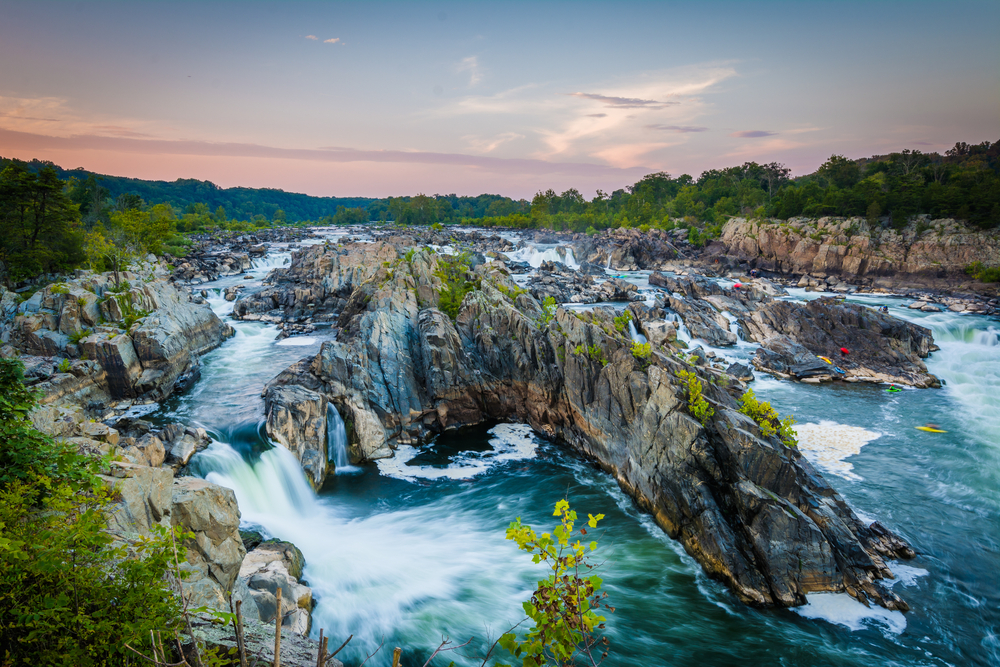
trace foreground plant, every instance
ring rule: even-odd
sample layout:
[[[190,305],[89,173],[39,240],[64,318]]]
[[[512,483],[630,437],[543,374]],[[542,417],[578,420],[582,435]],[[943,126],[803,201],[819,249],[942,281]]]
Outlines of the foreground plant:
[[[607,594],[600,591],[603,579],[590,572],[595,566],[588,562],[587,554],[597,549],[597,541],[591,541],[586,546],[574,533],[577,513],[571,509],[567,500],[561,500],[555,504],[554,516],[560,517],[560,523],[552,532],[539,535],[529,526],[521,524],[520,517],[511,523],[505,537],[516,542],[520,550],[530,553],[535,563],[545,562],[553,573],[539,581],[531,599],[523,603],[526,616],[535,624],[520,641],[512,631],[499,638],[499,645],[521,659],[523,667],[534,667],[551,663],[561,666],[574,664],[581,660],[588,665],[599,665],[607,655],[608,638],[597,635],[597,631],[603,629],[606,618],[597,612],[603,606],[614,612],[614,608],[603,604]],[[604,515],[588,515],[588,528],[595,528]],[[580,528],[579,536],[587,536],[587,528]]]

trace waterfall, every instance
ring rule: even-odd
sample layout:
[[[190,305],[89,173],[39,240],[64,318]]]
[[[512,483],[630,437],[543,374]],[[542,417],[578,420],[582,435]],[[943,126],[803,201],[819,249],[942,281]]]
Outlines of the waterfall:
[[[608,254],[606,265],[605,268],[607,270],[611,270],[611,253]]]
[[[565,264],[570,268],[574,270],[578,270],[580,265],[576,259],[574,254],[572,248],[567,248],[565,256]]]
[[[643,344],[648,342],[646,337],[638,332],[633,321],[631,319],[629,322],[629,329],[631,338],[634,343],[638,343]]]
[[[328,460],[334,464],[335,474],[359,470],[355,467],[350,466],[347,450],[347,437],[345,424],[338,411],[332,403],[328,403],[327,412],[327,440]]]

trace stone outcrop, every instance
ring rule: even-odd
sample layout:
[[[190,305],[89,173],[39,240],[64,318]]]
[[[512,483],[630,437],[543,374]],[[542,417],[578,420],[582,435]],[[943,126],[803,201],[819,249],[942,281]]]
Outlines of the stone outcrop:
[[[691,366],[668,349],[654,349],[649,360],[634,358],[629,340],[613,322],[614,313],[598,309],[586,315],[557,310],[551,320],[532,296],[518,293],[501,263],[484,264],[465,278],[479,287],[467,293],[455,321],[419,298],[415,285],[432,285],[438,259],[429,255],[424,263],[405,263],[382,269],[356,289],[340,319],[343,328],[337,341],[326,342],[310,363],[299,363],[277,377],[269,389],[297,385],[328,397],[351,423],[352,447],[365,457],[391,456],[395,445],[420,441],[441,430],[491,419],[521,420],[596,461],[715,577],[725,582],[748,604],[789,606],[804,603],[806,592],[845,591],[861,600],[900,610],[907,607],[882,581],[892,576],[884,560],[914,555],[900,539],[867,526],[797,451],[761,434],[756,424],[735,409],[739,383],[717,381],[723,372],[707,366]],[[698,374],[716,413],[703,424],[688,415],[681,370]],[[355,261],[374,266],[386,247],[371,243]]]
[[[758,268],[785,274],[807,274],[819,279],[838,276],[856,283],[863,282],[879,287],[913,286],[920,285],[952,288],[977,286],[964,272],[965,267],[977,261],[989,266],[995,265],[1000,254],[1000,231],[975,231],[954,220],[917,219],[901,230],[873,228],[862,218],[821,218],[817,220],[794,218],[787,221],[764,221],[733,218],[724,226],[720,240],[729,254],[748,261]]]
[[[752,340],[764,342],[754,361],[758,368],[803,377],[816,377],[824,370],[847,379],[904,384],[920,387],[940,387],[940,382],[928,372],[923,360],[933,348],[933,337],[928,329],[860,305],[841,302],[834,298],[820,298],[803,304],[775,299],[754,312],[743,323]],[[787,343],[781,343],[782,337],[793,341],[813,355],[825,356],[833,362],[808,361]],[[811,364],[819,368],[811,371],[802,364]],[[783,369],[771,363],[784,364]]]
[[[246,552],[239,531],[240,512],[232,490],[195,477],[181,477],[173,480],[171,516],[171,523],[194,533],[194,538],[186,541],[187,561],[181,564],[181,569],[189,572],[189,577],[184,581],[183,592],[193,608],[202,605],[228,611],[227,595],[232,591]]]
[[[46,394],[44,401],[103,403],[142,396],[148,400],[160,400],[171,393],[179,379],[197,375],[198,356],[220,344],[232,331],[206,305],[194,303],[189,295],[153,274],[142,277],[125,271],[120,277],[130,285],[117,290],[112,275],[81,272],[81,277],[69,282],[46,286],[17,307],[16,314],[0,321],[0,329],[11,345],[20,355],[65,359],[65,378],[53,373],[45,378],[50,384],[41,388]]]
[[[276,541],[267,541],[261,543],[247,554],[240,568],[239,579],[246,587],[250,599],[254,604],[260,621],[273,624],[278,615],[276,594],[279,587],[282,592],[281,624],[296,634],[308,635],[310,629],[313,600],[311,588],[301,583],[305,560],[300,550],[291,543]]]
[[[645,233],[637,229],[619,229],[602,233],[597,237],[583,236],[573,243],[574,253],[580,262],[586,262],[617,270],[658,270],[663,269],[680,256],[678,249],[667,232],[660,230],[651,230]]]
[[[328,456],[327,447],[327,398],[321,394],[301,386],[270,386],[265,392],[266,430],[269,437],[292,452],[300,462],[311,485],[318,490],[326,477]]]

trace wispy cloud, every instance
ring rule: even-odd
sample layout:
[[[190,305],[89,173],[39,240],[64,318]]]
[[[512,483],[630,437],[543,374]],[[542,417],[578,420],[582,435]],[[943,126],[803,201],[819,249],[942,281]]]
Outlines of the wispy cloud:
[[[610,96],[593,93],[574,92],[567,94],[574,97],[583,98],[600,102],[609,107],[627,109],[662,109],[668,106],[678,104],[678,101],[663,101],[635,98],[615,96]]]
[[[86,118],[74,110],[66,99],[55,97],[21,98],[0,96],[0,129],[31,133],[35,132],[48,135],[67,136],[74,134],[85,134],[119,136],[129,136],[137,138],[153,136],[142,130],[151,128],[153,123],[118,117],[104,116]]]
[[[589,117],[598,118],[603,118],[607,116],[609,114],[603,113],[596,113],[592,114],[585,114]]]
[[[310,34],[305,36],[305,39],[310,40],[317,41],[318,39],[318,37],[314,35]]]
[[[341,41],[340,38],[329,38],[331,39],[327,39],[322,43],[329,44],[335,44]]]
[[[777,135],[778,133],[769,131],[759,130],[750,130],[748,131],[740,131],[730,134],[731,137],[740,138],[759,138],[773,136]]]
[[[474,86],[483,80],[483,75],[479,65],[477,56],[470,56],[463,59],[457,68],[457,72],[469,72],[470,81],[468,85]]]
[[[461,138],[474,150],[478,152],[485,153],[491,152],[501,145],[508,142],[518,139],[524,139],[525,135],[512,132],[506,132],[494,137],[485,139],[471,135],[465,136]]]
[[[643,126],[647,129],[659,131],[665,131],[679,133],[698,133],[707,131],[709,128],[701,126],[677,125],[651,124]]]

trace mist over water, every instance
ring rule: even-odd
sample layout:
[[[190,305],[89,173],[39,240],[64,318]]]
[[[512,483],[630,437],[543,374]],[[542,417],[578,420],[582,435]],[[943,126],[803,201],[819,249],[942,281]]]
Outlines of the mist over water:
[[[887,303],[896,315],[932,328],[940,350],[927,359],[930,371],[946,381],[943,389],[886,393],[883,387],[845,384],[812,385],[784,382],[759,374],[753,390],[804,426],[804,451],[863,518],[880,521],[909,540],[919,554],[912,562],[889,564],[898,577],[893,587],[912,607],[907,614],[866,608],[843,595],[815,595],[799,610],[759,610],[746,607],[713,580],[622,493],[613,480],[569,452],[514,427],[488,425],[443,435],[425,448],[403,448],[394,460],[361,466],[353,475],[331,475],[319,495],[312,492],[292,455],[261,436],[263,384],[294,361],[316,353],[324,336],[302,346],[279,345],[273,326],[230,321],[237,335],[203,359],[203,377],[191,391],[165,405],[156,418],[204,425],[216,440],[194,463],[200,475],[235,490],[245,523],[297,544],[307,558],[305,577],[315,594],[314,635],[322,627],[334,644],[356,635],[341,657],[355,665],[384,640],[386,647],[367,664],[389,665],[392,646],[404,646],[404,664],[420,666],[445,634],[459,643],[476,638],[462,653],[474,654],[523,617],[520,605],[546,571],[504,539],[505,526],[516,516],[538,528],[553,528],[552,505],[565,496],[579,512],[605,512],[596,558],[615,612],[607,623],[612,645],[607,665],[964,665],[1000,663],[1000,596],[996,579],[1000,564],[1000,353],[997,322],[978,316],[910,311],[903,300],[858,295],[849,299],[872,306]],[[716,350],[732,360],[747,360],[756,346],[742,341],[735,347]],[[224,315],[233,305],[211,292],[212,307]],[[948,432],[933,435],[914,429],[931,420]],[[479,664],[453,652],[441,663]],[[206,287],[211,290],[235,283],[234,277]],[[534,247],[536,258],[554,250]]]

